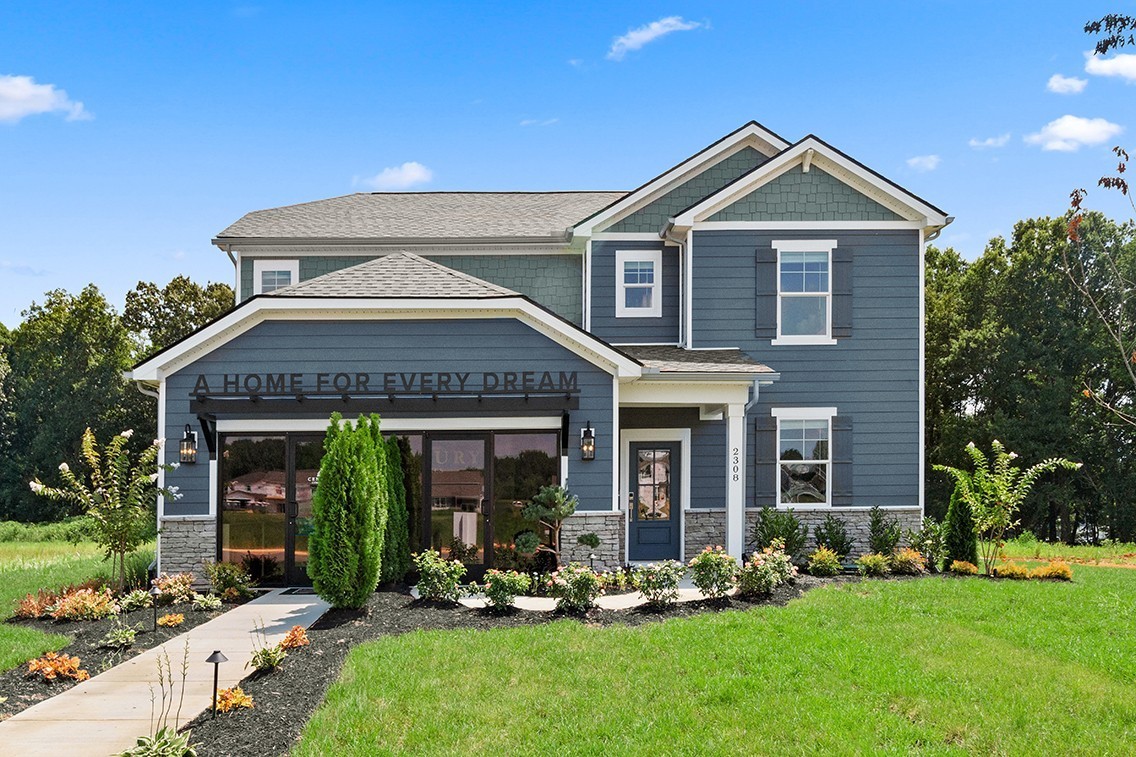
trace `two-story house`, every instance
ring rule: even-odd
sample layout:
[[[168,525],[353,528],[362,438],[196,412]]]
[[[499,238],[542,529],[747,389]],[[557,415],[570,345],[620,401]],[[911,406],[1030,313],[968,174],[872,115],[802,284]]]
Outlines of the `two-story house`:
[[[163,475],[184,497],[159,503],[160,570],[198,570],[205,559],[243,560],[272,581],[303,583],[311,500],[329,414],[381,413],[384,432],[401,437],[409,484],[413,546],[459,555],[475,569],[494,565],[526,524],[519,508],[544,483],[561,483],[579,497],[579,510],[564,526],[565,557],[607,566],[668,558],[688,559],[705,545],[720,544],[740,558],[760,507],[792,508],[810,526],[831,512],[845,521],[864,550],[868,509],[885,507],[907,527],[916,527],[923,511],[923,248],[952,218],[812,135],[791,143],[752,121],[631,191],[363,193],[248,213],[212,240],[236,266],[237,308],[137,366],[132,377],[159,394],[158,425],[172,463],[183,439],[197,459]],[[256,499],[257,487],[233,483],[283,479],[285,496]],[[598,549],[576,544],[585,532],[600,536]]]

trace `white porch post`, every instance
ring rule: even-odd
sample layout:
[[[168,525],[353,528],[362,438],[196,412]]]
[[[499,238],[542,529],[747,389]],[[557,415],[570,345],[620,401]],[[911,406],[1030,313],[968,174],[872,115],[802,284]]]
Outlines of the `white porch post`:
[[[744,487],[745,438],[744,431],[745,405],[732,403],[727,406],[727,462],[726,543],[727,552],[740,561],[744,561],[745,527]]]

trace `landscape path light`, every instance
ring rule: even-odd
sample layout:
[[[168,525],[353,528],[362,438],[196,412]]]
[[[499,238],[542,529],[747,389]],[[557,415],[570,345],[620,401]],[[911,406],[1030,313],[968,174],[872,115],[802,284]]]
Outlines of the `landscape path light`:
[[[150,589],[149,593],[151,598],[153,613],[153,630],[156,634],[158,628],[157,624],[158,616],[158,598],[161,594],[161,590],[155,585]]]
[[[220,650],[216,650],[207,658],[206,662],[212,664],[214,668],[212,707],[212,718],[215,718],[217,713],[217,705],[219,674],[219,664],[229,660]]]

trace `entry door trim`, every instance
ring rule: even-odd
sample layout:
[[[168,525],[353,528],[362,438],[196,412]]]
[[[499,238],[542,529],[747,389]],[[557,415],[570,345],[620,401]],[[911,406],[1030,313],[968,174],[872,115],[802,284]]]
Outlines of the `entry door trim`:
[[[627,489],[630,478],[630,447],[632,443],[669,442],[678,442],[680,446],[680,478],[678,490],[679,506],[679,526],[678,530],[679,548],[679,560],[685,563],[685,515],[690,506],[691,482],[691,430],[687,428],[667,428],[655,429],[623,429],[620,433],[620,489],[618,493],[618,501],[622,503],[620,508],[624,514],[624,540],[625,548],[623,558],[625,564],[630,563],[630,515]],[[723,460],[723,478],[725,475],[725,461]]]

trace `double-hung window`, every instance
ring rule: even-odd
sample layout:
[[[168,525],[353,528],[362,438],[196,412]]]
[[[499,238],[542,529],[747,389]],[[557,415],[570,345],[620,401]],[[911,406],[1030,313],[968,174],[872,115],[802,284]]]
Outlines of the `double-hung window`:
[[[627,250],[616,252],[616,317],[662,317],[662,252],[658,250]]]
[[[831,464],[830,440],[832,436],[832,417],[836,412],[835,408],[776,408],[773,413],[777,416],[778,494],[778,505],[784,507],[799,505],[825,506],[831,504],[830,468]]]
[[[299,264],[297,260],[258,259],[253,261],[253,294],[264,294],[299,282],[298,269]]]
[[[832,284],[831,267],[832,250],[836,245],[836,240],[789,240],[772,242],[778,257],[778,330],[774,344],[834,344],[832,337]]]

